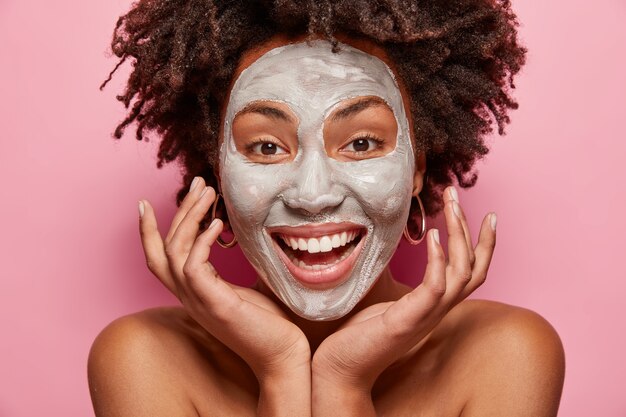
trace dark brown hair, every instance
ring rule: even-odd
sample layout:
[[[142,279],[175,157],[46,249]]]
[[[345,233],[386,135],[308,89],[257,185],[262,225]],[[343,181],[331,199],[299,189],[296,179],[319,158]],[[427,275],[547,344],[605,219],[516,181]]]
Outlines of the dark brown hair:
[[[455,179],[462,188],[475,185],[477,177],[473,169],[475,162],[489,151],[483,141],[495,122],[501,135],[509,121],[508,110],[518,107],[510,94],[514,76],[523,65],[526,51],[517,41],[517,22],[508,0],[322,0],[140,0],[116,24],[111,48],[120,61],[104,83],[103,88],[119,66],[130,58],[133,66],[124,94],[117,97],[129,110],[127,116],[117,127],[113,136],[121,138],[128,124],[137,123],[136,138],[142,140],[146,131],[155,131],[162,139],[158,155],[158,167],[177,159],[184,169],[183,186],[178,195],[178,203],[182,200],[193,177],[202,175],[210,186],[218,186],[213,167],[217,162],[220,112],[242,53],[279,33],[292,36],[307,34],[325,37],[337,48],[336,34],[368,39],[381,46],[392,60],[409,95],[417,152],[426,152],[427,180],[421,193],[427,213],[433,216],[441,207],[441,190]]]

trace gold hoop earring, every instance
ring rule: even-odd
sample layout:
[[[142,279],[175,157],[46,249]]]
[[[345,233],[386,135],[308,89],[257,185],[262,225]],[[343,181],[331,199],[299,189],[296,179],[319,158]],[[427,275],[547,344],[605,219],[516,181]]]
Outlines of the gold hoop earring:
[[[237,241],[236,236],[233,236],[233,239],[229,242],[224,242],[221,237],[221,236],[218,235],[217,240],[216,240],[219,246],[223,248],[230,248],[236,245]],[[221,194],[217,193],[214,201],[212,205],[211,214],[211,223],[216,217],[216,212],[218,203],[221,197]]]
[[[414,196],[418,204],[414,206],[413,199],[411,201],[411,206],[409,216],[403,232],[404,238],[412,245],[418,245],[424,238],[426,234],[426,220],[425,209],[419,196]],[[420,225],[419,230],[417,227],[417,223],[415,217],[415,208],[419,209]]]

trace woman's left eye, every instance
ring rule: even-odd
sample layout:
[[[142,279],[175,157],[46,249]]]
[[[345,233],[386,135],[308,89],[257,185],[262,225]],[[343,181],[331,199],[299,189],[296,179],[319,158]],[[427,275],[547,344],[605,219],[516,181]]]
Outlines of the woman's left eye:
[[[350,152],[361,153],[376,150],[380,148],[383,142],[383,141],[377,138],[370,136],[360,137],[353,140],[345,146],[342,150]]]

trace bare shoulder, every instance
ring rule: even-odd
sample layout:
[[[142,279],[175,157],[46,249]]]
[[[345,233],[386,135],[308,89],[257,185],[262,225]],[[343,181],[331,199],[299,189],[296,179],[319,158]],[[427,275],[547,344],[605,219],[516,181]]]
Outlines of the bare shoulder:
[[[451,310],[425,340],[419,344],[406,356],[386,370],[377,381],[373,391],[373,398],[379,415],[400,416],[411,415],[415,416],[512,417],[556,417],[563,382],[564,368],[564,355],[560,339],[551,325],[539,315],[529,310],[495,302],[470,300],[461,303]]]
[[[211,415],[215,412],[231,411],[238,415],[247,414],[240,408],[247,406],[245,399],[252,398],[256,389],[246,366],[217,340],[207,333],[180,308],[171,307],[147,310],[117,319],[105,328],[94,341],[89,355],[88,370],[90,391],[97,416],[174,416]],[[243,400],[239,405],[228,402],[229,393]],[[238,379],[228,381],[228,375],[236,375]]]
[[[455,367],[472,380],[462,415],[466,416],[556,416],[564,379],[565,365],[563,346],[555,329],[540,315],[529,310],[496,302],[472,300],[464,302],[451,311],[446,321],[442,322],[441,330],[450,342],[445,348],[455,358],[463,358],[462,362],[455,363]]]

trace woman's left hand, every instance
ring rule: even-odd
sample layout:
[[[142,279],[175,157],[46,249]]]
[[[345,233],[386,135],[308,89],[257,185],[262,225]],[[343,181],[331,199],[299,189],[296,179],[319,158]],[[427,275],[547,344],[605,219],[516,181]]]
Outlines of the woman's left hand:
[[[457,200],[456,190],[450,187],[444,191],[444,210],[448,235],[448,260],[440,244],[437,230],[430,230],[427,236],[428,262],[423,281],[418,287],[395,302],[376,304],[361,311],[344,324],[339,330],[324,340],[315,353],[312,364],[313,382],[313,401],[317,397],[325,399],[324,403],[330,405],[328,394],[347,399],[352,395],[357,403],[370,396],[372,386],[380,374],[395,361],[410,350],[432,330],[454,306],[466,298],[484,282],[495,246],[495,214],[488,214],[482,223],[478,244],[473,247],[465,217]]]

